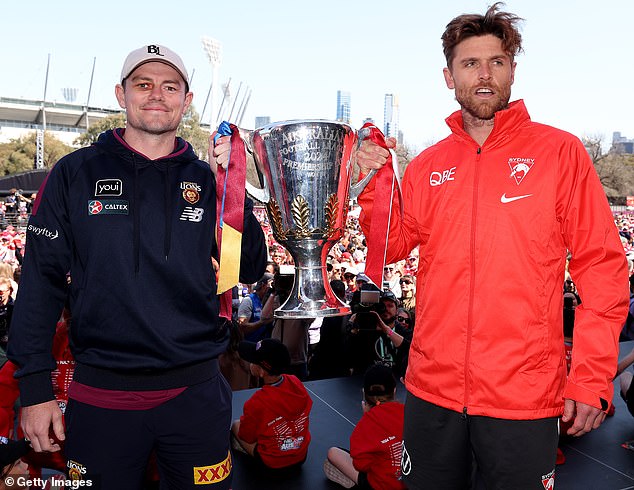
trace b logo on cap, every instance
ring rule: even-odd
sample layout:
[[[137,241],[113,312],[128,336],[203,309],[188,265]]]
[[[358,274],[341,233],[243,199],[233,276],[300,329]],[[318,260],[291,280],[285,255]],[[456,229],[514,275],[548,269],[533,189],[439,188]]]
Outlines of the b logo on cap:
[[[161,52],[160,54],[160,50],[159,46],[153,45],[148,45],[147,48],[148,54],[155,54],[160,56],[164,56]]]

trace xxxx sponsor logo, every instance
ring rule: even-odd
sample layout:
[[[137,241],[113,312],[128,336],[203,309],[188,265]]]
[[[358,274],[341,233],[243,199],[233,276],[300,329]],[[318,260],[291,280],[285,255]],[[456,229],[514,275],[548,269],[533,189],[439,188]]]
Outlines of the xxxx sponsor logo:
[[[193,468],[194,476],[194,485],[206,485],[218,483],[230,476],[232,469],[232,463],[231,454],[229,451],[226,459],[219,463],[209,466],[195,467]]]

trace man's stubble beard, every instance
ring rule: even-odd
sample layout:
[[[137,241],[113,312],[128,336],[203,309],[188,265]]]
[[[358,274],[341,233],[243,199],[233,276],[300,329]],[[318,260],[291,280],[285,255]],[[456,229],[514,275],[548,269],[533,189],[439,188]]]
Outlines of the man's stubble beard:
[[[510,99],[511,93],[510,87],[504,89],[500,89],[496,91],[497,96],[489,101],[476,101],[472,93],[472,89],[457,89],[455,92],[455,97],[462,109],[475,118],[484,121],[488,121],[494,118],[496,112],[507,108]]]

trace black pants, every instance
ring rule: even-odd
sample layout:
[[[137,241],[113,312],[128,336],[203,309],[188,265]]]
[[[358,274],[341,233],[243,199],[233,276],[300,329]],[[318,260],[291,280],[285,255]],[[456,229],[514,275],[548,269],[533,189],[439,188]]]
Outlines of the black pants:
[[[558,418],[530,420],[509,420],[478,416],[465,416],[461,413],[446,409],[424,401],[408,393],[405,405],[404,441],[402,467],[404,482],[408,488],[442,490],[463,490],[472,487],[472,474],[475,465],[488,490],[545,490],[551,477],[554,484],[554,473],[558,435]]]
[[[70,476],[92,481],[92,487],[104,490],[137,490],[141,488],[151,451],[155,451],[162,487],[176,490],[199,489],[201,484],[211,484],[214,490],[225,490],[231,488],[232,472],[232,461],[229,449],[229,430],[231,422],[231,390],[221,374],[207,381],[190,387],[178,396],[154,408],[147,410],[121,410],[105,409],[70,400],[65,414],[66,426],[66,440],[65,449]]]

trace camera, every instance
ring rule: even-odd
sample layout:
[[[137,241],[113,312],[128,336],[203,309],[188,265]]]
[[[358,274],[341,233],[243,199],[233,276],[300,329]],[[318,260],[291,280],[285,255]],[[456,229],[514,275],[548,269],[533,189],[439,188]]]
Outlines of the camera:
[[[376,330],[377,324],[377,317],[371,312],[375,312],[379,315],[385,311],[385,307],[384,303],[380,301],[381,297],[381,292],[378,290],[362,290],[360,292],[360,302],[352,305],[351,306],[352,313],[356,314],[353,327],[360,330]]]

